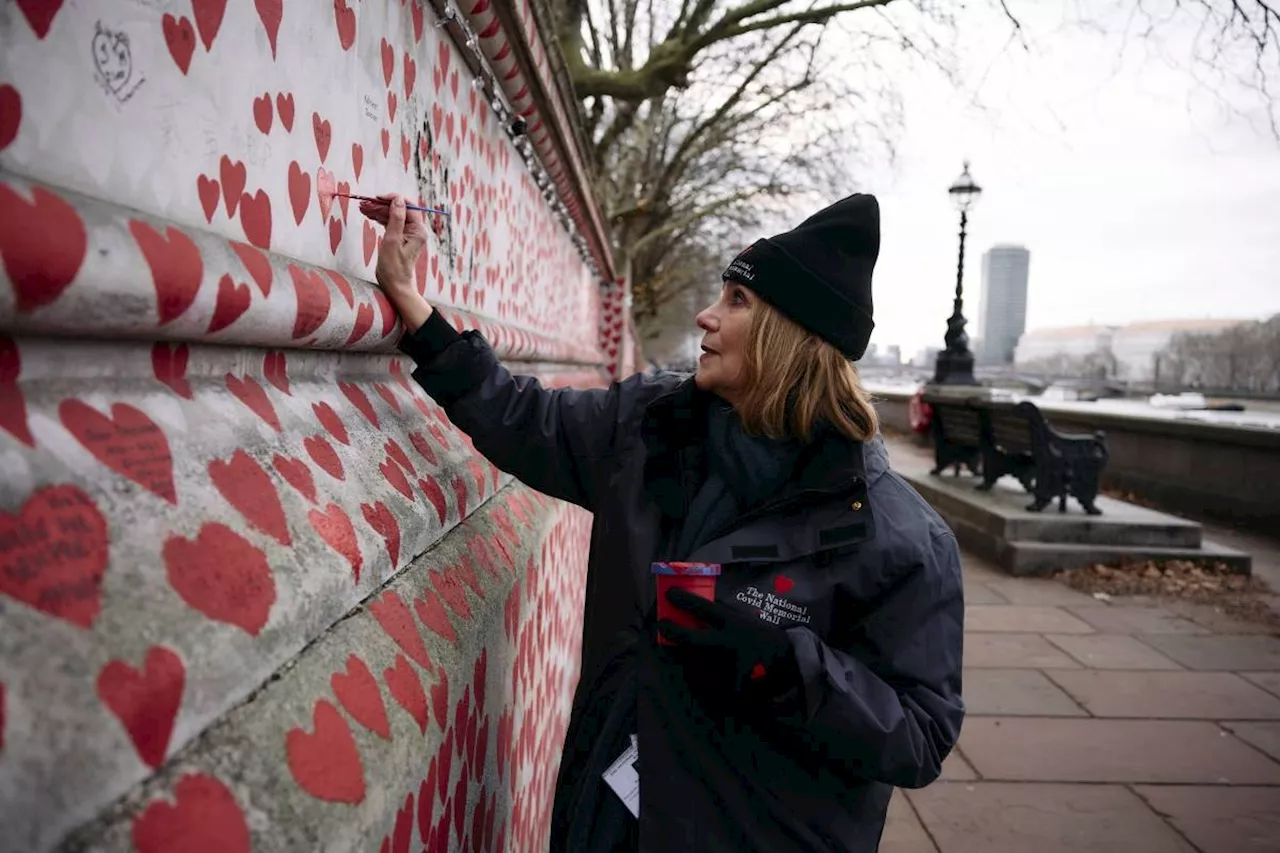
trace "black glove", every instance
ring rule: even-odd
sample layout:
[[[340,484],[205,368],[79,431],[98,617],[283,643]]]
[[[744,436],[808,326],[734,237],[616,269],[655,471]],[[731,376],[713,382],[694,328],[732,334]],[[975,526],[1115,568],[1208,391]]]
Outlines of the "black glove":
[[[704,687],[706,693],[727,689],[735,694],[789,705],[798,700],[801,677],[791,644],[784,630],[729,605],[705,599],[684,589],[672,588],[665,593],[668,602],[702,620],[709,627],[690,629],[665,620],[658,622],[658,630],[676,645],[676,657],[689,668],[697,670],[689,673],[691,685]]]

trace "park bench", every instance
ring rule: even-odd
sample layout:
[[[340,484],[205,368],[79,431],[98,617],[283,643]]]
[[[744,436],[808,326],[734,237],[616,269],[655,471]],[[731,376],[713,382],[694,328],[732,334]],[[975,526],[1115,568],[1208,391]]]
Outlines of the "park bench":
[[[983,427],[978,410],[967,400],[926,395],[924,400],[930,406],[932,415],[930,425],[934,440],[935,452],[935,466],[931,473],[938,476],[951,467],[955,476],[959,476],[962,466],[968,468],[975,475],[981,471]]]
[[[1054,430],[1037,407],[1027,400],[1017,403],[976,399],[963,400],[929,397],[934,413],[936,475],[953,465],[958,473],[962,463],[977,473],[972,461],[975,445],[983,482],[976,488],[989,491],[1002,476],[1013,475],[1034,498],[1027,510],[1039,513],[1056,498],[1061,512],[1065,512],[1067,497],[1073,495],[1088,515],[1100,515],[1095,503],[1108,455],[1105,435],[1100,431],[1090,435],[1067,435]],[[977,427],[977,438],[974,442],[974,423]]]

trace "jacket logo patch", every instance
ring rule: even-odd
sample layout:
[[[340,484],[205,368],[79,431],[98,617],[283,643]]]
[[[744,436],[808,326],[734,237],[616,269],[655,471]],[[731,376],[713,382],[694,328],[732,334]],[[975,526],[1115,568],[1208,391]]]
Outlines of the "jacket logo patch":
[[[780,575],[774,578],[773,583],[774,592],[780,595],[784,595],[789,592],[794,588],[794,581],[790,578]]]
[[[735,599],[757,610],[762,620],[775,625],[782,625],[784,620],[790,623],[805,625],[810,624],[811,620],[808,607],[796,603],[778,594],[763,592],[753,585],[736,594]],[[774,582],[775,589],[779,586],[778,581],[786,581],[788,591],[795,583],[788,578],[777,578]]]

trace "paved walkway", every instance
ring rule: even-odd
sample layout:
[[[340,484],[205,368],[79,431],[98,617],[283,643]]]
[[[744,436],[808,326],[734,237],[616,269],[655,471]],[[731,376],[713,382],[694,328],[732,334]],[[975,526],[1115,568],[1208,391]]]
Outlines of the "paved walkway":
[[[1257,626],[1234,622],[1207,608],[1168,607],[1149,600],[1098,602],[1055,581],[1010,577],[997,568],[966,555],[967,621],[964,692],[969,711],[958,748],[946,763],[942,780],[923,790],[895,793],[881,853],[1257,853],[1280,850],[1280,640]]]

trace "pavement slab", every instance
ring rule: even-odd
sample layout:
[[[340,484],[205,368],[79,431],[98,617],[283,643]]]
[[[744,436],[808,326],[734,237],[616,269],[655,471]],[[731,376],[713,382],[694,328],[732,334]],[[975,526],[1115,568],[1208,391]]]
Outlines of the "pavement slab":
[[[964,672],[964,699],[969,713],[976,715],[1087,716],[1086,712],[1065,692],[1042,673],[1033,669],[974,669]]]
[[[1070,656],[1052,644],[1042,635],[1030,633],[970,633],[965,638],[964,661],[967,670],[989,667],[1047,669],[1052,668],[1078,669],[1080,665]]]
[[[1189,669],[1199,670],[1280,672],[1280,638],[1260,635],[1218,635],[1196,636],[1174,635],[1145,635],[1142,640]]]
[[[1280,765],[1210,721],[1092,719],[976,716],[966,719],[959,742],[969,763],[986,779],[1002,781],[1221,784],[1280,785]]]
[[[1280,672],[1242,672],[1241,675],[1250,681],[1267,690],[1275,695],[1280,696]]]
[[[1172,824],[1204,853],[1275,853],[1280,850],[1280,788],[1234,787],[1139,786],[1136,791],[1157,812],[1168,817]]]
[[[995,605],[1010,603],[988,583],[966,580],[964,587],[964,602],[969,605]]]
[[[1189,620],[1179,617],[1162,607],[1142,606],[1130,606],[1123,604],[1091,604],[1070,607],[1069,612],[1089,624],[1100,632],[1114,634],[1209,634],[1209,630]]]
[[[940,780],[947,781],[969,781],[976,780],[980,777],[964,757],[960,749],[957,747],[952,749],[943,764]]]
[[[1188,843],[1135,794],[1120,785],[1027,784],[980,782],[976,783],[942,783],[908,793],[912,804],[942,853],[1163,853],[1197,853]]]
[[[987,582],[986,586],[994,590],[1010,603],[1021,605],[1060,606],[1092,606],[1097,602],[1091,595],[1075,590],[1055,580],[1031,578],[1016,578],[1007,576],[1003,579]]]
[[[1274,759],[1280,762],[1280,722],[1240,721],[1222,722],[1223,727],[1233,732],[1237,737],[1264,752]],[[1280,801],[1280,789],[1275,794]]]
[[[1049,677],[1091,714],[1100,717],[1167,719],[1197,719],[1280,720],[1280,699],[1231,672],[1135,672],[1080,670],[1050,673]]]
[[[888,810],[886,824],[877,853],[938,853],[938,849],[928,835],[904,792],[899,789],[894,791]]]
[[[1182,670],[1181,666],[1135,638],[1126,635],[1095,634],[1091,635],[1047,635],[1045,639],[1068,654],[1085,667],[1102,670]]]
[[[1010,605],[974,605],[966,607],[966,630],[971,632],[1066,633],[1093,633],[1095,628],[1063,609],[1047,606]]]

